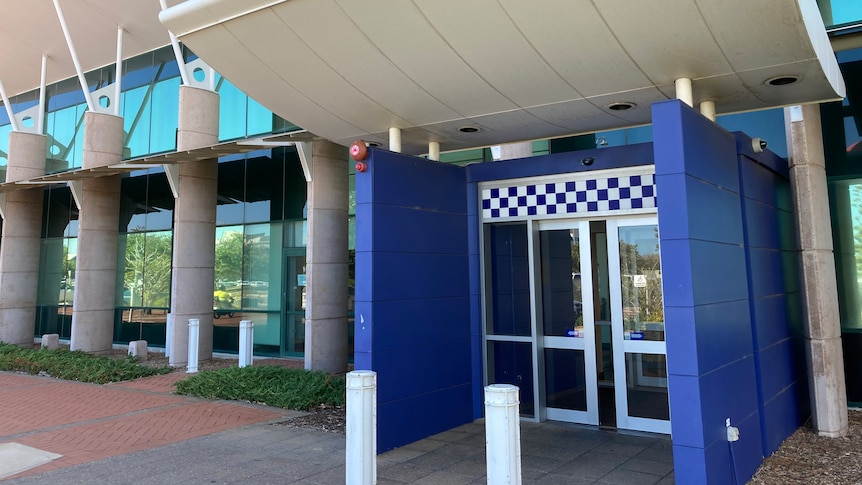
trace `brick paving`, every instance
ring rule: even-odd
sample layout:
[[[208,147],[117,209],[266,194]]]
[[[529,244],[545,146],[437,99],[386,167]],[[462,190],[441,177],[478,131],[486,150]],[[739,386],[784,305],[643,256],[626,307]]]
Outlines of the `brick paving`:
[[[345,438],[340,434],[282,425],[302,413],[227,401],[208,401],[168,394],[174,380],[185,376],[180,372],[124,383],[101,386],[0,372],[0,443],[12,441],[64,455],[58,459],[7,479],[17,485],[112,483],[130,485],[176,483],[195,484],[286,484],[329,485],[345,482]],[[669,485],[674,483],[672,446],[669,437],[630,435],[558,423],[520,423],[522,474],[524,485],[569,484]],[[479,420],[377,456],[378,484],[486,484],[484,421]],[[25,398],[41,400],[24,406]],[[13,415],[6,402],[16,402]]]
[[[175,381],[184,378],[185,374],[177,372],[128,382],[100,385],[56,380],[52,378],[0,372],[0,443],[15,442],[63,455],[60,459],[27,471],[14,477],[39,474],[56,469],[149,449],[248,425],[281,418],[293,412],[278,409],[224,401],[206,401],[169,394]]]

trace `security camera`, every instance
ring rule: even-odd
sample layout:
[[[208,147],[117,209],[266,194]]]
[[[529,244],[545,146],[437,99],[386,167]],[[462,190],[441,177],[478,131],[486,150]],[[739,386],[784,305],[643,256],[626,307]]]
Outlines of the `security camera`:
[[[752,148],[755,153],[762,153],[766,149],[767,145],[767,141],[760,138],[753,138],[751,144],[752,142]]]
[[[581,159],[581,164],[587,166],[588,166],[592,165],[595,160],[593,157],[587,157]]]

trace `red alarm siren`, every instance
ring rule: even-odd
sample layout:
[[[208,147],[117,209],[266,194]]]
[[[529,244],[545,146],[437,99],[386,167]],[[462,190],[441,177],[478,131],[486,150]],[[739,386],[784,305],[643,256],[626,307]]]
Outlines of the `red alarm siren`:
[[[349,151],[352,158],[357,161],[361,161],[367,159],[368,152],[366,143],[362,140],[356,140],[350,147]]]

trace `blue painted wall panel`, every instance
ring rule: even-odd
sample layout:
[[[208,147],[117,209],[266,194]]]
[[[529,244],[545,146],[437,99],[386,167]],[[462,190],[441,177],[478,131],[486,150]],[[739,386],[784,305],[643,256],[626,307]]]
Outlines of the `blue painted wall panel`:
[[[701,412],[703,405],[700,377],[669,374],[668,379],[669,396],[671,415],[671,423],[674,448],[681,446],[691,448],[704,448],[705,443],[703,422]],[[668,361],[672,357],[669,348],[668,353]]]
[[[738,133],[731,136],[677,100],[653,106],[657,193],[671,195],[658,198],[666,314],[669,385],[675,457],[675,476],[679,483],[735,483],[730,473],[731,456],[723,422],[729,417],[741,431],[741,440],[734,445],[735,466],[740,484],[748,479],[766,454],[797,427],[807,411],[798,389],[806,384],[800,351],[798,273],[786,162],[768,151],[754,154],[749,137]]]
[[[400,252],[375,252],[373,273],[375,277],[372,283],[372,291],[375,301],[417,298],[438,298],[468,295],[469,288],[467,270],[468,257],[465,250],[463,254],[404,253]]]
[[[694,302],[694,295],[691,257],[690,240],[664,240],[665,227],[669,219],[659,217],[659,223],[661,255],[662,281],[664,303],[666,307],[675,307],[692,306]],[[666,318],[666,324],[670,326],[674,323]]]
[[[608,149],[585,150],[553,154],[541,157],[533,157],[526,163],[522,160],[510,160],[491,163],[474,164],[466,167],[468,182],[474,183],[484,181],[528,177],[557,174],[582,172],[600,169],[617,168],[653,164],[653,148],[651,143],[636,144]],[[595,158],[593,164],[588,166],[582,164],[581,160],[587,157]]]
[[[794,384],[799,377],[797,373],[797,362],[805,356],[796,355],[796,348],[793,339],[789,338],[759,350],[761,387],[763,395],[769,400],[788,387]]]
[[[686,174],[685,185],[687,198],[686,203],[689,207],[688,220],[689,232],[687,237],[716,242],[723,242],[731,244],[742,244],[743,240],[742,228],[739,222],[742,213],[739,194],[696,178]]]
[[[433,344],[408,346],[392,351],[374,351],[374,364],[378,374],[378,400],[383,403],[429,393],[454,386],[467,385],[471,384],[470,355],[465,352],[448,352],[450,348],[469,348],[469,339],[446,342],[446,346]],[[466,401],[461,403],[447,403],[457,408],[459,404],[470,414],[471,408]],[[406,362],[410,362],[409,368],[404,366]],[[433,417],[425,417],[422,419],[433,419]]]
[[[749,251],[752,276],[751,281],[751,291],[754,298],[782,293],[786,290],[784,284],[786,270],[783,264],[782,257],[782,252],[776,249],[769,249],[751,248]]]
[[[466,189],[464,168],[458,166],[432,162],[419,158],[372,149],[368,164],[368,172],[357,175],[357,184],[365,173],[373,175],[373,198],[375,205],[398,205],[420,209],[441,211],[466,214]],[[367,201],[359,198],[359,189],[357,185],[357,204]]]
[[[466,423],[472,421],[470,406],[456,404],[468,404],[472,399],[470,385],[459,385],[438,390],[434,392],[389,402],[379,402],[378,407],[378,454],[452,428],[451,423]]]
[[[681,362],[681,367],[692,367],[697,370],[697,375],[701,375],[722,366],[751,354],[753,350],[750,331],[751,323],[748,299],[695,306],[693,310],[693,318],[692,325],[697,352],[691,359],[673,359]],[[678,336],[668,336],[669,349],[677,347],[671,347],[671,339]],[[674,327],[669,330],[676,333],[678,327]],[[681,374],[691,375],[679,368]],[[684,335],[688,337],[687,331]]]
[[[374,342],[374,349],[377,353],[402,348],[409,348],[410,344],[415,346],[432,344],[444,346],[454,340],[470,339],[470,324],[465,316],[469,314],[470,298],[465,295],[459,297],[395,300],[383,300],[375,303],[373,317],[375,337]]]
[[[740,189],[737,166],[733,161],[736,157],[736,141],[732,135],[683,104],[675,100],[653,104],[654,158],[656,162],[656,174],[666,174],[683,173],[738,193]]]
[[[447,234],[467,235],[467,218],[462,214],[430,210],[422,210],[411,207],[378,204],[374,206],[372,217],[376,220],[383,220],[387,223],[376,225],[372,235],[375,252],[384,251],[417,253],[464,254],[467,243],[466,237],[432,238],[428,236],[426,228],[432,227]],[[365,212],[360,213],[358,205],[356,217],[365,216]],[[396,226],[398,231],[392,231]]]
[[[756,337],[755,348],[763,348],[769,346],[792,335],[792,330],[788,324],[790,317],[788,314],[788,295],[784,294],[779,294],[753,299],[755,317],[754,321],[756,326]]]
[[[691,306],[672,307],[665,305],[666,342],[667,362],[667,372],[672,375],[698,377],[701,373],[698,362],[698,346],[691,344],[697,341],[697,323],[695,316],[695,308]]]
[[[690,240],[692,283],[695,304],[699,305],[744,299],[748,298],[747,277],[747,271],[745,259],[745,250],[742,246],[701,240]],[[662,256],[663,270],[664,275],[665,259]]]
[[[759,413],[757,389],[757,379],[754,358],[750,356],[734,362],[701,376],[701,383],[702,421],[704,428],[704,439],[707,444],[717,441],[726,441],[725,419],[729,417],[734,422],[739,422]],[[752,430],[755,434],[759,434],[759,430]]]
[[[798,428],[803,422],[799,416],[809,416],[808,386],[804,379],[796,382],[773,397],[764,404],[761,415],[764,422],[763,455],[768,456],[776,451],[782,442]]]
[[[471,299],[467,187],[464,168],[373,149],[367,161],[368,171],[356,175],[357,198],[355,363],[357,369],[371,369],[378,372],[378,452],[384,451],[471,421],[474,415],[475,359],[472,315],[476,312]]]
[[[745,205],[747,218],[746,223],[746,228],[748,236],[748,245],[753,248],[757,248],[776,249],[781,248],[782,243],[781,232],[781,222],[775,207],[761,202],[751,200],[747,200]]]
[[[675,483],[686,484],[707,484],[706,451],[701,447],[694,447],[681,445],[676,443],[677,439],[674,439],[673,451],[674,469],[674,479]]]

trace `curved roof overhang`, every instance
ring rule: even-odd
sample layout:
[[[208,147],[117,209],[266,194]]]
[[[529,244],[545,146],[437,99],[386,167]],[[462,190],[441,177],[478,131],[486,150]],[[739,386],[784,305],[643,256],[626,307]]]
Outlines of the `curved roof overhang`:
[[[633,2],[629,0],[474,0],[387,0],[360,2],[352,0],[169,0],[161,18],[189,47],[233,83],[275,113],[320,136],[348,145],[356,137],[386,144],[388,127],[402,128],[403,152],[424,153],[430,140],[447,150],[604,130],[650,123],[650,103],[674,97],[674,80],[683,76],[693,80],[695,101],[714,100],[719,114],[843,98],[843,83],[814,0],[663,0],[659,2]],[[76,75],[52,0],[5,0],[0,28],[0,78],[10,96],[39,88],[42,54],[46,55],[48,84]],[[59,0],[84,72],[115,63],[118,26],[124,28],[123,55],[124,59],[169,44],[168,32],[159,22],[159,0]],[[763,84],[768,78],[796,75],[800,81],[783,87]],[[607,107],[616,102],[634,103],[634,109],[617,112]],[[473,134],[457,131],[466,126],[481,129]]]
[[[160,20],[188,46],[234,84],[275,113],[320,136],[346,145],[356,138],[387,144],[389,127],[401,128],[404,153],[426,153],[428,142],[437,141],[446,150],[605,130],[650,123],[650,103],[675,98],[674,81],[678,78],[692,78],[695,102],[714,101],[718,114],[837,99],[844,97],[843,81],[814,0],[664,0],[656,2],[569,0],[398,0],[362,2],[351,0],[190,0],[162,12]],[[772,86],[766,81],[781,76],[797,76],[794,84]],[[633,103],[631,110],[613,110],[612,104]],[[458,131],[466,126],[480,129],[472,134]]]
[[[40,85],[42,54],[47,56],[47,84],[76,76],[74,65],[52,0],[4,0],[0,6],[3,12],[0,28],[0,77],[9,96],[37,89]],[[170,42],[168,30],[157,20],[161,9],[159,0],[59,0],[83,72],[87,72],[116,62],[118,27],[123,27],[123,58],[128,58],[166,45]],[[168,7],[177,4],[181,0],[167,0]]]

